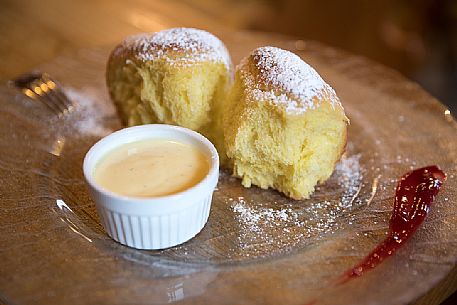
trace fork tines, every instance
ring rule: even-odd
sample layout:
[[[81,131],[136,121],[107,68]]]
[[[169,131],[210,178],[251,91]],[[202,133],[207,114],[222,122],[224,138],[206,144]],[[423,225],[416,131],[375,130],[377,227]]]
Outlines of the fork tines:
[[[60,88],[61,86],[46,73],[37,72],[34,72],[20,76],[13,81],[14,86],[20,89],[22,93],[32,99],[40,101],[54,113],[60,117],[69,113],[74,109],[74,105]]]

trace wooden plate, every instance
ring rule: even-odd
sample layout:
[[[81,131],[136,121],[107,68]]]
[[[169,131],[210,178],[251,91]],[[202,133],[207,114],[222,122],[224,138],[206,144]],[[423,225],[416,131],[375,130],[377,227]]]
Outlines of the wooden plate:
[[[107,95],[104,83],[104,67],[110,48],[90,49],[64,55],[41,67],[63,83],[67,95],[78,104],[76,111],[62,120],[52,118],[43,106],[27,99],[4,84],[0,89],[0,205],[0,300],[8,304],[157,304],[177,302],[184,304],[304,304],[316,299],[318,304],[402,304],[412,301],[428,290],[454,266],[457,256],[456,192],[457,188],[457,125],[445,108],[416,85],[390,70],[368,61],[313,42],[297,41],[265,34],[233,33],[220,36],[231,52],[235,64],[256,46],[273,45],[292,50],[313,66],[334,87],[341,98],[350,119],[348,150],[331,179],[318,189],[310,200],[291,201],[276,192],[244,188],[226,173],[222,173],[208,224],[197,237],[180,246],[160,251],[140,251],[117,244],[105,234],[84,184],[81,167],[84,154],[95,141],[121,126]],[[448,179],[438,197],[427,220],[414,237],[400,251],[377,268],[358,279],[337,287],[331,284],[335,278],[367,254],[386,234],[397,180],[406,170],[436,163],[448,174]]]

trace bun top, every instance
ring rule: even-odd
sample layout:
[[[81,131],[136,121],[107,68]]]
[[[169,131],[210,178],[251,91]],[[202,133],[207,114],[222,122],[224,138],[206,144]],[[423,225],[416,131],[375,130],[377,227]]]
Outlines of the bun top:
[[[145,33],[132,36],[127,38],[113,50],[111,57],[120,58],[132,59],[143,63],[156,60],[166,60],[169,64],[184,65],[190,65],[195,63],[211,61],[210,62],[222,63],[228,68],[230,68],[231,62],[229,54],[225,46],[217,37],[206,31],[192,28],[173,28],[154,33]]]
[[[266,46],[255,49],[248,57],[244,58],[237,67],[237,71],[239,72],[246,89],[248,96],[254,100],[269,100],[276,105],[283,107],[288,114],[300,114],[305,112],[309,109],[313,109],[319,106],[323,99],[331,102],[332,107],[342,107],[335,92],[320,76],[311,66],[306,63],[298,56],[291,52],[275,47]]]

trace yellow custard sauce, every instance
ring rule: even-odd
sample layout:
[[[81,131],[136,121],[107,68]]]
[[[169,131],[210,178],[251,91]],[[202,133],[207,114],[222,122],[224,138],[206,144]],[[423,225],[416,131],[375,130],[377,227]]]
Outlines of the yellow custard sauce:
[[[95,181],[104,188],[114,193],[127,196],[140,197],[154,197],[170,195],[183,191],[197,184],[208,174],[210,167],[210,161],[199,148],[193,145],[168,140],[153,139],[134,142],[123,145],[111,151],[99,161],[94,170]]]

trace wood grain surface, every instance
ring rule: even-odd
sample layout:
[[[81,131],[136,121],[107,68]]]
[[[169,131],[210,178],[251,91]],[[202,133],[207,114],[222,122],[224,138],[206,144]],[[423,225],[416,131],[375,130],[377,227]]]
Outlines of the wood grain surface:
[[[73,50],[114,44],[126,36],[138,32],[155,31],[174,26],[190,26],[205,29],[215,33],[245,29],[248,19],[256,17],[251,15],[254,10],[262,14],[262,6],[253,1],[248,1],[244,6],[242,1],[231,2],[227,1],[173,1],[161,0],[157,1],[137,0],[133,1],[107,0],[88,0],[74,1],[44,0],[38,1],[13,0],[1,1],[0,20],[0,79],[7,80],[31,70],[40,64],[50,60],[62,53]],[[457,267],[434,288],[414,303],[416,305],[439,305],[457,289]]]

